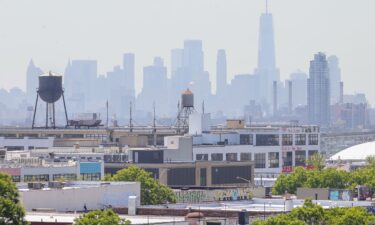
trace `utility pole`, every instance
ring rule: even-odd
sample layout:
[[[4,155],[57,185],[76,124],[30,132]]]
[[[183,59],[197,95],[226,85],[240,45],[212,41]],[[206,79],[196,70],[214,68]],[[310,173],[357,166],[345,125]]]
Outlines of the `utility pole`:
[[[128,113],[130,113],[129,122],[129,130],[132,134],[133,130],[133,126],[132,115],[132,101],[130,101],[130,109],[129,107],[130,112]]]

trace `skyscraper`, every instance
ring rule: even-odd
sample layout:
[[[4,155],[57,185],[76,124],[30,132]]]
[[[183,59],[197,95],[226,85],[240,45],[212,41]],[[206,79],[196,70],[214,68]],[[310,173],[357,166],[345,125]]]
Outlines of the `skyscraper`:
[[[306,106],[307,104],[307,77],[306,73],[303,72],[299,70],[290,74],[290,79],[292,83],[292,91],[293,95],[292,97],[293,107],[302,106]]]
[[[308,105],[308,115],[310,124],[318,125],[324,127],[328,127],[330,123],[330,85],[328,64],[325,53],[318,53],[314,55],[314,60],[310,61],[310,68],[308,82],[308,99],[307,97]]]
[[[26,84],[27,104],[29,105],[33,105],[35,101],[36,97],[36,93],[38,86],[38,76],[43,74],[43,71],[39,68],[35,66],[33,60],[30,60],[27,70],[26,75]]]
[[[273,23],[273,19],[272,14],[269,13],[266,7],[266,12],[261,14],[260,21],[259,33],[258,60],[258,64],[257,68],[255,72],[259,78],[260,85],[259,83],[261,94],[260,92],[261,101],[265,101],[270,105],[272,101],[272,90],[274,81],[280,82],[280,78],[279,71],[276,67],[275,49],[274,36]]]
[[[341,74],[341,70],[339,66],[339,61],[337,57],[338,56],[333,55],[328,57],[329,74],[330,82],[331,98],[331,102],[334,104],[339,102],[340,100],[340,90]]]
[[[145,110],[151,113],[153,106],[154,101],[157,107],[159,109],[157,110],[159,115],[167,113],[167,103],[168,96],[165,95],[167,88],[167,69],[164,65],[163,59],[160,57],[155,57],[154,60],[153,65],[144,67],[143,70],[143,86],[142,91],[138,97],[137,103],[140,109]]]
[[[223,96],[227,87],[227,67],[226,54],[224,49],[220,49],[217,53],[216,70],[216,95],[219,96]]]
[[[130,93],[130,95],[134,97],[135,95],[135,55],[132,53],[127,53],[123,55],[123,68],[125,77],[123,85],[125,86],[126,91]]]
[[[70,112],[76,113],[91,109],[96,105],[95,96],[95,87],[97,76],[97,60],[73,60],[69,62],[65,70],[64,79],[64,85],[66,92],[66,96],[68,99],[67,104]]]

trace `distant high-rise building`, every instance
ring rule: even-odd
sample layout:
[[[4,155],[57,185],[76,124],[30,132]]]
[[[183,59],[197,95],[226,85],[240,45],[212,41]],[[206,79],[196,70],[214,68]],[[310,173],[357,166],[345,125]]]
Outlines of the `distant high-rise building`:
[[[272,13],[271,15],[266,8],[266,12],[261,14],[260,21],[259,33],[258,60],[258,64],[257,68],[255,72],[259,77],[260,95],[261,101],[265,101],[269,104],[272,104],[273,89],[273,82],[275,81],[280,82],[280,78],[279,71],[276,66],[275,48],[274,33],[273,24],[273,20]]]
[[[154,60],[153,65],[144,67],[143,70],[143,86],[142,91],[138,97],[137,101],[139,108],[146,111],[151,112],[153,108],[153,102],[155,102],[157,109],[159,115],[167,113],[167,103],[168,96],[165,95],[167,87],[167,69],[164,65],[163,59],[160,57],[155,57]]]
[[[97,76],[97,60],[73,60],[69,62],[65,70],[64,79],[64,86],[66,93],[66,97],[70,100],[66,102],[71,113],[80,112],[90,109],[96,104],[95,97],[95,87]]]
[[[174,77],[176,73],[179,69],[183,67],[183,60],[184,50],[182,49],[172,49],[171,52],[171,77]]]
[[[293,97],[292,95],[293,109],[299,106],[303,106],[307,105],[307,74],[301,71],[297,71],[290,74],[290,80],[292,83],[292,89]]]
[[[123,55],[123,63],[124,77],[125,75],[124,81],[124,85],[126,90],[130,92],[132,96],[135,96],[135,55],[132,53],[127,53]]]
[[[341,74],[341,70],[339,67],[339,61],[337,57],[338,56],[333,55],[331,56],[329,56],[327,60],[328,60],[329,72],[330,84],[331,102],[332,104],[339,103],[340,101],[340,90]]]
[[[27,70],[26,75],[26,86],[27,104],[29,105],[33,105],[35,101],[36,97],[37,89],[39,84],[38,81],[38,76],[42,75],[43,73],[43,71],[39,68],[35,66],[33,60],[30,60]]]
[[[307,97],[308,105],[308,115],[310,124],[318,125],[324,127],[328,127],[330,123],[330,88],[329,71],[328,64],[325,53],[319,53],[314,55],[314,60],[310,61],[310,69],[308,83],[308,99]]]
[[[221,49],[217,52],[216,71],[216,95],[219,96],[223,96],[227,87],[227,66],[226,55],[225,50]]]
[[[200,40],[185,40],[184,43],[184,51],[183,62],[183,66],[189,69],[189,79],[194,80],[203,73],[204,69],[204,56],[202,48],[202,41]]]

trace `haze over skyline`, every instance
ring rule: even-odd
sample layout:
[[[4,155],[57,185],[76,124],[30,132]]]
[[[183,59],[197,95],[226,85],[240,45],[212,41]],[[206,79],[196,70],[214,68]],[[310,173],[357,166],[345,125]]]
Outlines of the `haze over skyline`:
[[[17,86],[24,90],[26,68],[30,59],[45,71],[51,70],[62,74],[69,59],[98,59],[98,74],[104,74],[120,63],[124,52],[134,52],[136,60],[136,87],[138,93],[142,85],[142,67],[151,64],[155,56],[162,56],[170,74],[170,49],[182,47],[184,39],[202,39],[205,56],[205,68],[210,74],[211,83],[215,86],[216,49],[225,49],[227,56],[228,76],[229,80],[236,74],[253,72],[257,64],[259,17],[265,10],[265,0],[250,1],[241,0],[229,1],[220,0],[186,1],[161,0],[157,1],[144,0],[136,1],[53,1],[36,0],[28,1],[0,2],[0,88],[8,89]],[[282,79],[288,78],[290,73],[298,69],[308,72],[309,62],[317,51],[321,51],[339,56],[346,93],[365,92],[371,104],[375,102],[375,92],[372,88],[374,68],[372,64],[372,54],[375,50],[375,32],[367,28],[375,26],[375,16],[371,11],[375,6],[375,1],[363,0],[361,4],[336,0],[325,1],[321,0],[286,0],[280,1],[270,0],[269,11],[273,14],[276,46],[276,63]]]

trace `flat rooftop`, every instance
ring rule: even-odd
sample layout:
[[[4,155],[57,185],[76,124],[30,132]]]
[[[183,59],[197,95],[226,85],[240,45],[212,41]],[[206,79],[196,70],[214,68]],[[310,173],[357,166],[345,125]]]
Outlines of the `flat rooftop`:
[[[137,184],[139,182],[113,182],[87,181],[74,181],[70,182],[66,182],[66,184],[62,189],[61,187],[62,190],[73,189],[90,188],[106,186],[129,185]],[[16,183],[17,187],[20,192],[33,191],[43,191],[54,190],[58,188],[49,188],[48,186],[48,182],[36,182],[39,183],[44,183],[46,188],[38,189],[29,189],[28,187],[28,183]]]
[[[31,212],[27,212],[25,217],[28,222],[38,222],[42,221],[46,223],[48,222],[55,223],[73,223],[75,218],[79,218],[78,217],[83,214],[73,213],[54,213],[56,212],[51,213]],[[154,216],[140,215],[132,216],[124,215],[120,215],[120,217],[131,221],[131,224],[147,224],[166,223],[171,222],[169,223],[185,221],[185,218],[176,216],[175,217],[167,216]]]
[[[170,204],[166,206],[171,209],[187,209],[202,210],[225,211],[237,211],[246,210],[250,212],[264,212],[262,211],[271,212],[285,212],[285,199],[273,199],[255,198],[251,199],[253,200],[235,201],[216,202],[208,203],[184,204],[185,203],[175,204]],[[373,205],[371,201],[340,201],[320,200],[312,202],[319,204],[324,208],[339,207],[347,207],[360,206],[364,207]],[[303,199],[293,199],[294,207],[299,207],[303,205],[304,201]],[[158,206],[140,206],[147,208],[147,207],[156,208],[165,208],[165,205],[160,205]]]

